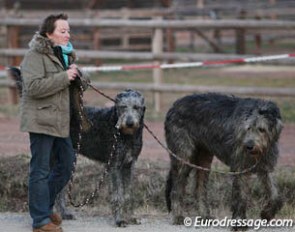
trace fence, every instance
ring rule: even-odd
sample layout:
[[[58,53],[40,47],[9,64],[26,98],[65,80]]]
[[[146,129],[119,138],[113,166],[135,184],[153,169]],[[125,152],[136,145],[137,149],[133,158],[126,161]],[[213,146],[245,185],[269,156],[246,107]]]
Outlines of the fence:
[[[153,60],[154,64],[158,64],[166,60],[188,60],[207,59],[203,54],[193,54],[165,53],[163,50],[164,32],[168,29],[175,30],[194,29],[201,30],[237,30],[237,43],[243,42],[246,31],[250,29],[259,31],[266,30],[295,30],[295,21],[253,20],[200,20],[196,19],[184,20],[163,20],[160,16],[156,19],[148,20],[132,20],[124,19],[120,20],[108,19],[71,19],[69,24],[73,27],[90,27],[95,29],[96,33],[102,28],[148,28],[153,30],[152,43],[152,52],[122,52],[90,51],[78,51],[79,56],[90,58],[115,58],[149,60]],[[7,18],[3,18],[0,22],[0,26],[7,27],[7,32],[8,49],[0,49],[0,55],[13,58],[10,64],[15,65],[19,65],[20,57],[24,55],[26,49],[18,49],[18,43],[17,39],[19,35],[19,27],[37,26],[40,22],[40,19]],[[176,90],[176,86],[173,87],[162,83],[161,78],[162,69],[153,69],[153,78],[154,84],[149,87],[148,85],[137,86],[138,89],[148,89],[154,92],[155,102],[155,110],[160,112],[160,92]],[[214,91],[237,93],[250,93],[251,89],[259,95],[259,91],[264,94],[279,95],[283,92],[281,89],[268,89],[270,90],[255,88],[229,88],[222,87],[218,88],[214,88]],[[210,90],[210,87],[200,87],[180,86],[178,91],[195,91]],[[226,55],[214,54],[206,56],[212,59],[221,58],[228,58]],[[291,88],[282,95],[291,94],[292,97],[294,92]],[[113,86],[121,86],[117,82]],[[237,57],[232,54],[231,57]],[[104,86],[98,85],[102,88]],[[171,41],[169,43],[174,44]],[[105,84],[105,88],[108,88]],[[107,86],[112,86],[111,84]]]

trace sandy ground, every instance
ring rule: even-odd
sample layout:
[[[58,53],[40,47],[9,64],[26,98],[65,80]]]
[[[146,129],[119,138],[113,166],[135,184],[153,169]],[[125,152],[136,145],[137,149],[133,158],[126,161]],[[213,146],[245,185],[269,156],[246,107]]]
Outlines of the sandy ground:
[[[86,217],[82,215],[76,215],[78,220],[72,221],[64,221],[63,226],[64,232],[96,232],[101,231],[105,232],[126,231],[131,232],[144,231],[161,232],[166,231],[177,232],[196,231],[195,227],[175,226],[171,225],[169,215],[160,215],[156,216],[146,215],[142,216],[142,225],[135,225],[124,228],[116,228],[111,217]],[[29,153],[29,143],[27,134],[19,132],[19,122],[17,118],[10,118],[0,117],[0,157],[16,155],[17,154]],[[295,124],[289,124],[284,127],[279,145],[281,154],[278,165],[289,166],[295,165]],[[20,213],[0,213],[0,232],[25,232],[32,231],[31,226],[31,219],[28,214]],[[166,151],[159,145],[149,133],[145,129],[144,134],[144,141],[143,150],[139,159],[147,159],[155,161],[165,161],[169,162],[169,158]],[[161,141],[164,141],[163,124],[158,122],[146,122],[146,124],[155,134]],[[200,231],[217,232],[230,231],[230,228],[202,227]],[[290,228],[284,227],[283,228],[261,229],[258,231],[295,231],[294,227]],[[251,232],[256,230],[247,230]]]
[[[0,157],[19,154],[29,153],[29,144],[28,135],[19,131],[19,120],[16,118],[10,118],[0,117]],[[279,165],[291,166],[295,166],[295,124],[286,124],[281,135],[279,146],[280,152]],[[144,130],[143,149],[139,159],[149,159],[155,161],[160,160],[169,161],[169,157],[168,154],[146,130]],[[163,123],[159,122],[145,122],[146,124],[160,140],[164,142],[164,132]]]
[[[64,221],[62,226],[64,232],[115,232],[119,231],[126,232],[136,232],[140,231],[153,232],[161,232],[165,231],[174,232],[202,231],[215,232],[221,232],[230,231],[230,228],[226,227],[200,227],[196,228],[192,226],[188,227],[182,226],[175,226],[171,225],[168,217],[161,216],[157,218],[145,217],[142,220],[142,225],[131,225],[125,228],[118,228],[113,225],[111,218],[107,217],[97,217],[85,218],[81,217],[74,221]],[[26,232],[31,231],[31,220],[27,214],[7,213],[2,213],[0,216],[1,232]],[[275,231],[295,231],[295,227],[282,227],[280,228],[263,228],[259,229],[260,232]],[[256,231],[258,230],[252,229],[247,230],[250,231]]]

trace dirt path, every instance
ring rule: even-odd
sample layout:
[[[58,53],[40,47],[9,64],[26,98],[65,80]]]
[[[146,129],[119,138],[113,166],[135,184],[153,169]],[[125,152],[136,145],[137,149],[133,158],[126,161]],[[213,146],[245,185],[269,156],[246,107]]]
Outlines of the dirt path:
[[[72,221],[63,221],[63,231],[66,232],[118,232],[116,231],[125,232],[136,232],[140,231],[153,232],[161,232],[165,231],[174,232],[182,232],[197,231],[195,227],[175,226],[171,225],[167,216],[161,216],[157,218],[153,217],[146,217],[142,218],[142,225],[131,225],[125,228],[118,228],[113,226],[111,218],[107,217],[95,217],[87,218],[81,217],[76,220]],[[27,214],[5,213],[1,213],[0,218],[1,232],[27,232],[31,231],[31,220]],[[265,228],[258,230],[261,232],[276,231],[280,232],[295,231],[294,227],[284,227],[280,228]],[[206,227],[202,227],[200,231],[215,232],[226,232],[230,231],[230,228]],[[249,229],[248,232],[254,231],[258,231],[253,229]]]
[[[14,118],[0,118],[0,157],[3,156],[20,154],[25,153],[29,153],[29,147],[28,134],[19,132],[19,123],[18,119]],[[295,166],[295,124],[288,124],[285,125],[281,136],[279,145],[280,151],[279,165]],[[145,129],[144,132],[144,140],[143,149],[139,159],[149,159],[155,161],[159,160],[170,161],[167,153]],[[159,122],[146,122],[146,124],[156,135],[160,140],[164,142],[163,123]]]

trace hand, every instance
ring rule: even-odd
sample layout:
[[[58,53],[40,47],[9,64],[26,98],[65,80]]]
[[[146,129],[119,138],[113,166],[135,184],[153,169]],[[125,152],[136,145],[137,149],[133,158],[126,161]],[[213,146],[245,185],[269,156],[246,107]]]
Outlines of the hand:
[[[66,71],[68,76],[68,79],[71,81],[75,80],[75,79],[78,75],[77,65],[73,64],[71,65],[70,65],[68,70]]]

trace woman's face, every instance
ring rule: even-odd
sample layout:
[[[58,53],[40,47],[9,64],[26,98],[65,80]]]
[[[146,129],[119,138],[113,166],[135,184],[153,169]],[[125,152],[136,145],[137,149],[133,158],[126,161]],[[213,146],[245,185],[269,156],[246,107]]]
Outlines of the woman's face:
[[[53,45],[62,45],[64,46],[68,44],[70,37],[70,28],[67,20],[64,20],[60,19],[55,22],[55,29],[52,34],[46,34],[49,39],[55,44]]]

